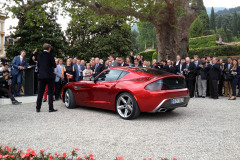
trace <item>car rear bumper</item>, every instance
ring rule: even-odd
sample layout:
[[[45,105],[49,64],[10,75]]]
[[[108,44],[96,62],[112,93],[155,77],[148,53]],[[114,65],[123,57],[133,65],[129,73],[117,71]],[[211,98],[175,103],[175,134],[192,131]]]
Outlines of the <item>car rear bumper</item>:
[[[187,107],[189,100],[190,99],[189,96],[184,96],[186,97],[173,97],[176,98],[184,98],[184,102],[175,104],[172,104],[171,101],[173,98],[164,99],[152,112],[165,112],[165,111],[174,109],[180,107]]]

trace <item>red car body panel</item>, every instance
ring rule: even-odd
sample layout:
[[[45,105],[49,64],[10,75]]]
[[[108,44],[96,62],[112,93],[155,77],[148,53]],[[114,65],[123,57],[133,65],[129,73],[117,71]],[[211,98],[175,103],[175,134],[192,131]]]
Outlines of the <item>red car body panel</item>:
[[[144,89],[147,85],[160,79],[168,78],[173,77],[182,77],[177,75],[172,74],[156,75],[151,74],[137,71],[138,68],[122,67],[110,68],[112,69],[123,70],[129,72],[129,73],[119,80],[115,81],[96,81],[98,82],[90,81],[81,81],[77,82],[69,83],[64,86],[62,90],[62,96],[64,96],[64,92],[68,87],[73,91],[75,98],[76,104],[80,106],[84,106],[104,109],[111,110],[115,111],[115,102],[118,95],[123,92],[128,92],[132,94],[135,98],[138,104],[139,108],[141,112],[151,112],[164,100],[173,98],[178,97],[189,97],[189,92],[187,88],[174,90],[151,91]]]

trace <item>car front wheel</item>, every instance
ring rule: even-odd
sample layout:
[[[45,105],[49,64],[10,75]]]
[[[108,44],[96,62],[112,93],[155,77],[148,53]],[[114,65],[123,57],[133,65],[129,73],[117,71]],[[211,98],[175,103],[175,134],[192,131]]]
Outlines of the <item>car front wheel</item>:
[[[65,106],[70,109],[77,107],[76,106],[75,98],[73,92],[69,89],[67,89],[65,93],[65,98],[64,96],[65,100],[64,98],[65,102]]]
[[[138,106],[137,102],[133,96],[129,93],[127,92],[123,92],[125,93],[122,93],[117,97],[116,102],[116,110],[118,114],[122,119],[129,120],[136,118],[140,114],[140,110]]]

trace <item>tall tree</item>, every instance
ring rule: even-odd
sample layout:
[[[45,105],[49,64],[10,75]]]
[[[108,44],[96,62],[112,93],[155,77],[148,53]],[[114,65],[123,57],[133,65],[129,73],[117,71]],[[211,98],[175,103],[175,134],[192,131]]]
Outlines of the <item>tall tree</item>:
[[[240,26],[238,26],[238,17],[237,12],[234,12],[232,22],[233,34],[237,36],[238,36],[238,31]]]
[[[82,7],[81,10],[75,11],[75,14],[71,15],[72,19],[70,22],[66,32],[69,42],[69,53],[73,56],[77,56],[83,59],[88,59],[93,56],[96,57],[100,57],[106,59],[109,55],[113,53],[117,56],[126,56],[131,48],[132,47],[130,26],[126,23],[126,19],[121,17],[109,16],[103,15],[105,16],[94,17],[94,12],[86,7]]]
[[[217,21],[217,29],[220,29],[222,26],[222,16],[220,16],[222,15],[218,16]]]
[[[18,39],[15,43],[14,45],[10,45],[7,49],[7,53],[9,57],[13,57],[17,55],[18,55],[21,50],[26,50],[28,54],[27,55],[28,58],[32,52],[33,52],[35,48],[38,48],[40,52],[42,49],[42,45],[45,43],[50,43],[52,46],[52,53],[57,56],[61,56],[65,53],[67,44],[65,37],[62,31],[60,26],[56,21],[56,15],[57,15],[54,9],[52,8],[47,12],[44,10],[47,8],[35,8],[30,11],[32,12],[26,12],[22,10],[22,6],[19,4],[14,7],[13,13],[19,20],[17,27],[15,29],[17,30],[10,36],[13,38]],[[34,15],[44,15],[44,18],[37,17]]]
[[[137,37],[137,41],[138,47],[140,52],[144,50],[146,46],[148,48],[153,46],[153,42],[155,46],[156,44],[156,31],[154,25],[150,23],[146,22],[139,22],[138,24],[137,22],[139,32],[139,36]]]
[[[131,31],[131,36],[132,46],[132,50],[135,52],[133,53],[138,53],[139,51],[137,43],[137,38],[139,35],[139,33],[134,29],[135,30]]]
[[[216,25],[215,14],[213,6],[212,8],[210,18],[210,29],[214,30],[215,32],[216,30]]]
[[[203,24],[199,16],[193,23],[190,28],[190,36],[191,38],[203,36]]]
[[[189,30],[190,26],[197,16],[196,12],[195,12],[197,8],[192,5],[192,0],[148,0],[144,1],[134,0],[96,0],[92,1],[84,0],[66,0],[62,1],[58,0],[28,0],[24,1],[20,0],[8,0],[10,1],[14,1],[19,3],[26,2],[23,9],[27,10],[32,7],[39,6],[48,2],[59,3],[64,7],[73,6],[75,10],[79,10],[82,6],[82,5],[87,6],[97,14],[100,15],[108,14],[126,16],[131,16],[141,20],[149,22],[153,24],[156,30],[156,35],[158,51],[159,59],[160,57],[164,58],[170,54],[173,60],[177,54],[186,56],[188,51],[189,45]]]

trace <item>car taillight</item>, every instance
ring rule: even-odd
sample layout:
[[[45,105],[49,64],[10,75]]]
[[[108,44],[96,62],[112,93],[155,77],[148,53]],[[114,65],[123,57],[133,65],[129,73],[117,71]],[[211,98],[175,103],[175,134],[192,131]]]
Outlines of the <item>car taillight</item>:
[[[150,84],[145,87],[146,90],[154,91],[167,90],[168,89],[167,86],[166,87],[163,83],[163,80],[161,80],[163,79],[159,80]]]

